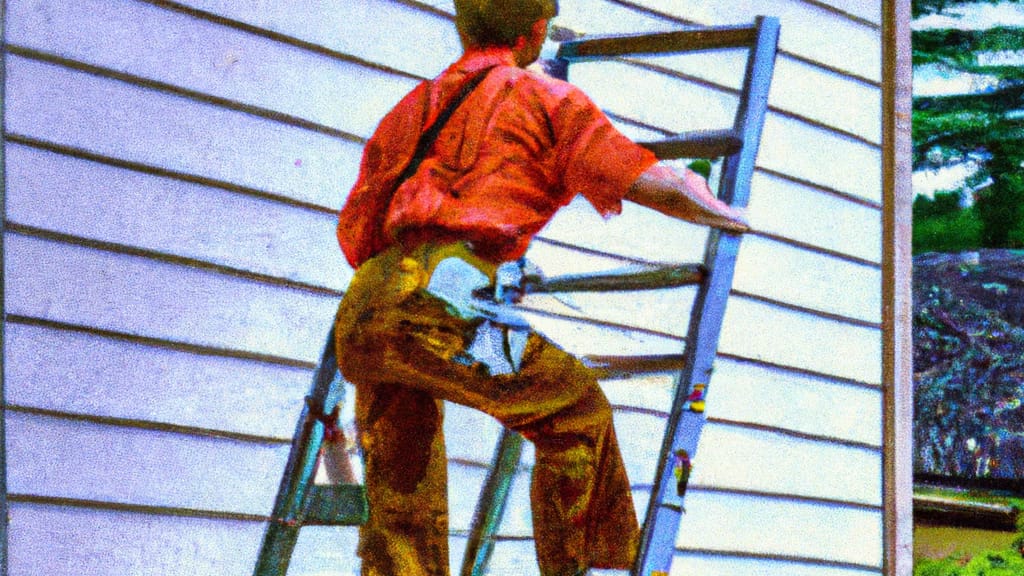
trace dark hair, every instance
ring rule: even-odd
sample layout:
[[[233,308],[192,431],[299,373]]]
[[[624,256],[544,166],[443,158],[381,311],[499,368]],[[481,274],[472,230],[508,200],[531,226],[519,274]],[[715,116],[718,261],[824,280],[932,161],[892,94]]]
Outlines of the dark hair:
[[[534,23],[539,20],[553,18],[558,12],[558,0],[455,0],[456,16],[456,26],[473,44],[481,46],[512,46],[518,37],[528,35]]]

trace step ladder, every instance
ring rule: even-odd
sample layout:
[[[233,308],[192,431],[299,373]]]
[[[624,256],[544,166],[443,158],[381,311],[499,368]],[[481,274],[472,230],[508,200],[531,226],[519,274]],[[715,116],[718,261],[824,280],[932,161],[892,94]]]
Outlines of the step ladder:
[[[682,513],[686,479],[704,421],[704,404],[740,240],[738,236],[712,231],[708,239],[703,263],[641,270],[634,273],[568,276],[545,279],[526,277],[519,289],[525,293],[548,293],[655,289],[689,285],[698,285],[684,352],[678,355],[633,357],[593,356],[583,359],[602,376],[680,370],[643,531],[634,576],[667,576]],[[571,62],[646,54],[668,54],[727,48],[750,48],[739,105],[733,128],[681,134],[658,142],[642,143],[662,159],[687,158],[725,158],[718,194],[729,205],[745,207],[764,119],[780,24],[773,18],[758,17],[752,26],[711,27],[674,32],[577,40],[561,43],[555,72],[565,79]],[[358,525],[366,521],[368,510],[363,486],[356,484],[343,448],[337,420],[343,390],[334,353],[333,328],[328,338],[293,439],[292,446],[254,572],[255,576],[285,576],[302,525]],[[505,429],[496,446],[491,467],[475,511],[460,576],[484,576],[521,455],[523,438]],[[312,481],[321,460],[332,484],[316,485]]]
[[[357,483],[345,447],[345,437],[340,428],[339,417],[344,388],[337,366],[334,344],[334,327],[330,331],[294,434],[290,452],[254,571],[254,576],[285,576],[302,525],[360,525],[368,518],[368,508],[364,487]],[[315,476],[322,463],[329,484],[314,484]]]

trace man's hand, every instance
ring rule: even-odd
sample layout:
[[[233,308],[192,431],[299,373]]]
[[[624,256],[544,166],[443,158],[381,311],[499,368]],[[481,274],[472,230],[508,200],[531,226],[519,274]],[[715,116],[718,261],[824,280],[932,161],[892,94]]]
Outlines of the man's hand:
[[[657,164],[646,171],[634,182],[625,198],[673,217],[699,224],[713,227],[735,234],[747,232],[750,228],[744,212],[728,206],[713,195],[705,179],[691,170],[685,170],[680,174],[665,165]]]

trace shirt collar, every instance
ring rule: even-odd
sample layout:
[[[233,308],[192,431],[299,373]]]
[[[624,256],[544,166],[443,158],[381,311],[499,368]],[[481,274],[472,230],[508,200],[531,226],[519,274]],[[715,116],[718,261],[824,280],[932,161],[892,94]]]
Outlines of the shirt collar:
[[[473,47],[467,50],[459,60],[454,63],[451,70],[470,73],[490,67],[499,65],[516,66],[515,57],[510,47],[498,46],[489,46],[487,47]]]

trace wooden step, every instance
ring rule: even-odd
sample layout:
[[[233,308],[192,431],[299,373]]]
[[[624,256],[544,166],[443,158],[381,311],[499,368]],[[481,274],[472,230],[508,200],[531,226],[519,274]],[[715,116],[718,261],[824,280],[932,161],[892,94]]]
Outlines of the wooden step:
[[[743,145],[743,139],[733,129],[722,129],[690,132],[667,138],[663,140],[638,143],[650,150],[660,159],[697,158],[717,158],[731,155],[740,151]]]
[[[636,271],[560,276],[552,278],[544,278],[528,275],[524,278],[523,289],[524,293],[593,292],[627,291],[661,289],[698,284],[704,279],[706,271],[702,264],[685,264],[677,266],[642,268]]]
[[[304,524],[309,525],[326,525],[330,526],[347,525],[359,525],[366,522],[368,515],[368,507],[364,486],[355,484],[335,484],[333,485],[315,485],[311,488],[306,500]]]
[[[665,355],[622,356],[610,356],[590,355],[582,358],[583,363],[594,370],[600,378],[621,378],[639,374],[646,374],[664,372],[680,372],[685,364],[683,354],[667,354]]]
[[[757,28],[750,26],[723,26],[719,27],[656,33],[587,38],[562,42],[556,57],[563,60],[572,61],[619,56],[649,54],[667,54],[727,48],[750,47],[757,39]]]

